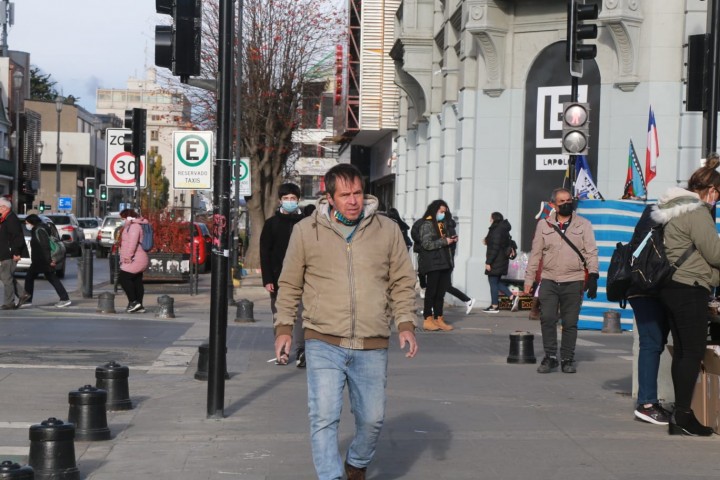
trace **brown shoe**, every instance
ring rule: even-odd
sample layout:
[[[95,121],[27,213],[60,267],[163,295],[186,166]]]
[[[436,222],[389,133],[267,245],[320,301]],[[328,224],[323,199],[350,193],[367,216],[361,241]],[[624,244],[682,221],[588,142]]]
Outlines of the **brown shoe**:
[[[366,476],[365,477],[366,468],[359,468],[351,465],[345,462],[345,471],[347,476],[347,480],[365,480]]]
[[[429,317],[426,317],[423,323],[423,330],[428,331],[436,331],[441,330],[441,327],[437,324],[435,319],[431,316],[427,316]]]
[[[446,331],[450,331],[454,329],[455,328],[445,322],[443,316],[439,316],[435,321],[441,330]]]

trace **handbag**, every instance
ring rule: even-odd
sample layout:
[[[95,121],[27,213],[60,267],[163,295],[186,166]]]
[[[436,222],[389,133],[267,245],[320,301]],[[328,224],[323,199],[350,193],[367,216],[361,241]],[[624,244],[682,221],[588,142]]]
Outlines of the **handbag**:
[[[559,227],[546,220],[547,224],[553,228],[561,237],[573,250],[579,257],[583,265],[584,271],[584,283],[583,288],[587,289],[588,285],[589,271],[587,267],[587,263],[585,258],[580,251],[566,236]]]

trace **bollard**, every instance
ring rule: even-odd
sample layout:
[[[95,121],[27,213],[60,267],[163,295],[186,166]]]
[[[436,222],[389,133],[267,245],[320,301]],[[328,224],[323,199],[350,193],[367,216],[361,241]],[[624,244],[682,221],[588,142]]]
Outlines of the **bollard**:
[[[244,323],[250,323],[255,322],[253,314],[253,302],[247,299],[243,299],[237,302],[237,306],[235,322]]]
[[[129,373],[129,367],[120,365],[115,360],[100,366],[95,369],[96,387],[107,391],[106,411],[112,411],[129,410],[133,408],[129,393],[128,381]]]
[[[35,480],[80,480],[80,474],[76,464],[74,447],[75,427],[72,423],[65,423],[61,420],[51,416],[46,420],[30,427],[29,434],[30,444],[28,464],[34,471]]]
[[[92,244],[85,242],[82,247],[82,298],[93,298],[93,257]]]
[[[105,292],[98,295],[98,306],[96,311],[99,313],[116,313],[114,305],[114,300],[115,296],[114,293],[109,292]]]
[[[156,298],[159,305],[159,309],[155,316],[158,318],[175,318],[174,309],[174,299],[167,295],[163,295]]]
[[[621,325],[620,320],[620,315],[617,311],[608,310],[603,313],[603,322],[602,333],[614,333],[612,334],[622,333]]]
[[[110,439],[110,431],[107,424],[106,408],[107,394],[105,390],[96,388],[91,385],[85,385],[77,390],[69,392],[69,408],[68,421],[75,424],[75,439],[81,441],[87,441],[106,440]]]
[[[18,464],[8,460],[1,462],[0,465],[0,480],[34,480],[34,472],[32,468],[28,466],[21,466]]]
[[[209,367],[209,343],[203,343],[198,348],[199,353],[197,369],[194,377],[196,380],[207,381],[208,377]],[[225,370],[225,380],[230,378],[226,367]],[[227,346],[224,351],[227,353]]]
[[[534,352],[534,335],[529,332],[523,331],[515,331],[509,335],[510,343],[509,355],[507,358],[507,363],[514,364],[536,364],[536,358]]]

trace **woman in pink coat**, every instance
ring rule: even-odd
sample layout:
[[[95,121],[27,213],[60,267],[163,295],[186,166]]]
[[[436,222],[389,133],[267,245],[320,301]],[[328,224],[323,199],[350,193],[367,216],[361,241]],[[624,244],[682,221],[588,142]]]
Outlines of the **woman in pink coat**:
[[[144,295],[143,273],[149,266],[149,257],[141,245],[143,234],[142,224],[148,224],[147,220],[143,218],[133,209],[126,209],[120,212],[120,217],[126,220],[121,230],[119,255],[120,263],[119,282],[125,292],[129,302],[126,312],[131,313],[142,313],[146,312],[142,303]]]

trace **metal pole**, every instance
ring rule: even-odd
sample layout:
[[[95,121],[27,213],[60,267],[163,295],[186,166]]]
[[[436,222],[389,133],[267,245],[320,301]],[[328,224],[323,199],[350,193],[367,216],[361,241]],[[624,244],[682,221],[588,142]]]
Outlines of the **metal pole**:
[[[211,290],[210,332],[209,339],[209,366],[207,400],[207,418],[223,418],[226,362],[226,336],[228,308],[226,283],[228,279],[228,272],[230,203],[229,199],[231,144],[231,106],[233,27],[233,0],[219,0],[219,50],[218,73],[219,84],[217,100],[217,141],[216,145],[217,157],[214,169],[214,212]]]
[[[62,153],[60,147],[60,137],[61,115],[62,107],[60,107],[57,112],[57,136],[56,159],[56,183],[55,187],[56,192],[55,211],[59,211],[59,202],[61,186],[60,178],[61,172],[61,159]]]
[[[21,180],[20,143],[21,145],[20,120],[20,88],[14,87],[16,97],[15,106],[16,104],[15,126],[15,132],[16,140],[14,148],[15,174],[15,178],[13,182],[12,202],[16,212],[20,212],[19,203],[19,184]]]
[[[720,77],[718,70],[720,63],[720,0],[713,0],[708,2],[707,23],[708,40],[707,51],[707,61],[705,67],[707,70],[706,78],[709,84],[705,86],[707,93],[707,98],[706,109],[703,113],[703,152],[705,157],[711,153],[717,151],[717,129],[718,99],[720,95],[720,87],[719,83]]]
[[[576,155],[569,155],[569,168],[570,188],[571,194],[574,198],[575,194],[575,175]],[[575,76],[571,76],[571,102],[579,102],[579,79]]]

